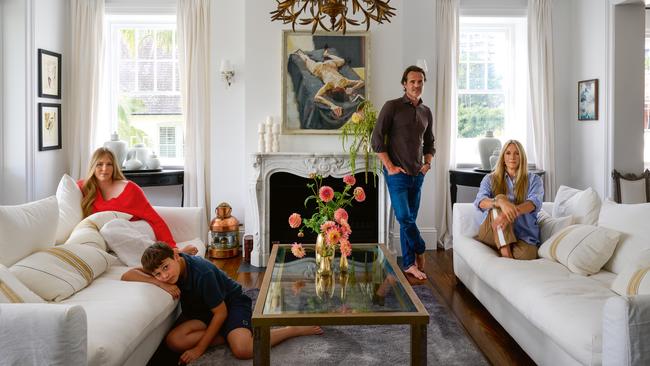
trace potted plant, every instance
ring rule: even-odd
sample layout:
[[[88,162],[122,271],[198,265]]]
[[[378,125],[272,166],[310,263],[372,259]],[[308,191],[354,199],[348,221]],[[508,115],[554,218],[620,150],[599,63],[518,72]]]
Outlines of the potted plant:
[[[356,158],[359,153],[363,154],[365,162],[365,180],[367,184],[368,173],[370,169],[371,141],[371,136],[377,120],[377,111],[369,100],[365,100],[359,106],[356,112],[352,115],[350,119],[341,129],[341,133],[340,137],[344,151],[349,152],[349,162],[352,174],[355,174],[356,162]],[[372,170],[376,177],[379,171],[379,166],[375,158],[373,162]]]

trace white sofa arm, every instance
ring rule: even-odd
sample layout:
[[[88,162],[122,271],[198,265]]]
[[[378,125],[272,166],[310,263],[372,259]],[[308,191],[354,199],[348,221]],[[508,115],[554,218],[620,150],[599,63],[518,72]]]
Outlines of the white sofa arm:
[[[469,203],[456,203],[453,207],[453,226],[452,231],[453,237],[459,237],[463,236],[468,237],[473,237],[478,234],[479,227],[481,222],[482,214],[479,210],[475,208],[473,204]]]
[[[634,297],[615,296],[606,301],[603,311],[603,365],[650,365],[650,295],[639,295]]]
[[[158,213],[168,225],[174,238],[178,242],[182,242],[198,238],[204,243],[207,233],[207,224],[203,208],[199,207],[168,207],[156,206],[155,209]]]
[[[80,305],[53,304],[45,303],[39,304],[0,304],[0,365],[87,365],[87,322],[85,310]]]

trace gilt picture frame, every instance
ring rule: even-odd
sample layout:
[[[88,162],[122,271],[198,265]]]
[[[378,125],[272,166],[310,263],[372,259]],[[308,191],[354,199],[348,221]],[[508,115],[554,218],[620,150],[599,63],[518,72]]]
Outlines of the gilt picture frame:
[[[369,55],[369,32],[348,32],[344,35],[340,33],[299,31],[295,32],[287,30],[283,31],[283,45],[281,69],[282,81],[282,134],[340,134],[340,129],[357,109],[361,102],[369,98],[370,82]]]
[[[581,121],[598,120],[598,101],[599,97],[598,90],[598,79],[591,79],[587,80],[578,81],[578,120]]]
[[[42,49],[38,49],[38,96],[45,98],[61,99],[61,64],[62,56],[60,54]]]
[[[61,149],[62,145],[61,118],[61,104],[45,103],[38,103],[38,147],[39,151],[43,151]]]

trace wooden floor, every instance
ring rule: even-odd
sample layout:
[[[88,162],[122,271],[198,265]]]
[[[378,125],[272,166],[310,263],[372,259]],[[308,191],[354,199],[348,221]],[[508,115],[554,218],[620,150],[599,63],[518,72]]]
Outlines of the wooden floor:
[[[444,250],[426,251],[426,266],[427,280],[419,281],[410,276],[409,281],[413,284],[424,284],[430,286],[439,302],[446,304],[463,326],[467,333],[492,365],[536,365],[480,303],[456,278],[453,271],[452,250]],[[260,287],[265,273],[237,273],[242,258],[238,257],[232,259],[212,260],[217,266],[239,282],[244,289]]]

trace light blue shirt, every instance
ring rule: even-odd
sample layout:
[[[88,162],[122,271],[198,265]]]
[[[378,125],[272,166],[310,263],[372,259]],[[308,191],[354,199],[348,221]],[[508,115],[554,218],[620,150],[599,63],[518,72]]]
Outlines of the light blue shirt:
[[[525,241],[527,243],[539,246],[540,242],[540,231],[537,222],[537,215],[542,206],[542,202],[544,194],[544,190],[542,181],[540,177],[532,173],[528,173],[528,190],[526,200],[530,201],[534,204],[535,208],[532,212],[519,216],[515,219],[514,226],[514,232],[517,239]],[[474,202],[475,207],[483,212],[483,219],[484,221],[489,210],[484,210],[479,207],[479,203],[486,198],[493,199],[494,195],[492,191],[492,174],[487,174],[483,179],[480,185],[478,194]],[[515,183],[506,173],[506,180],[508,192],[507,196],[510,201],[514,202],[513,188]]]

